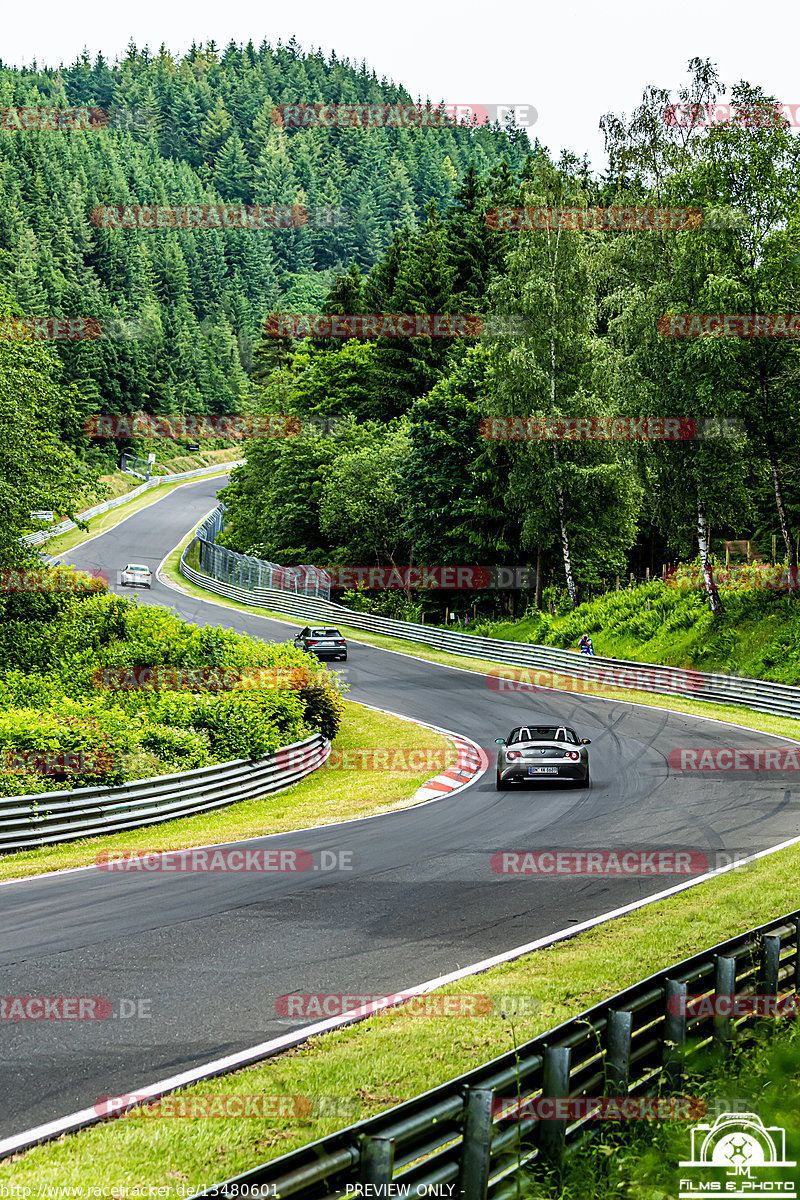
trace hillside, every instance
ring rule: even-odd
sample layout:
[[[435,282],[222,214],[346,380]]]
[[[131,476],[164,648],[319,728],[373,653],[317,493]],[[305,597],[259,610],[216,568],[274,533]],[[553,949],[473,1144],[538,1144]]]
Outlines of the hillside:
[[[596,655],[710,671],[728,672],[789,684],[800,684],[800,605],[788,599],[785,592],[748,592],[723,589],[724,613],[715,622],[701,590],[681,593],[666,586],[660,580],[628,590],[622,590],[583,604],[567,615],[553,617],[543,612],[516,622],[501,622],[477,626],[469,632],[501,639],[577,649],[582,632],[590,633]]]
[[[353,262],[366,272],[383,256],[398,228],[421,224],[431,199],[446,210],[471,166],[482,174],[504,161],[514,170],[531,149],[525,132],[466,127],[414,129],[281,128],[272,115],[277,105],[298,101],[394,103],[413,100],[402,87],[334,55],[304,54],[293,40],[288,46],[194,47],[181,59],[161,48],[155,57],[131,44],[120,62],[84,59],[65,69],[0,67],[0,106],[5,112],[0,148],[0,287],[25,317],[94,316],[113,336],[54,345],[64,367],[63,382],[79,385],[79,416],[94,412],[240,412],[250,394],[253,352],[265,314],[276,309],[300,312],[317,310],[335,279]],[[96,206],[217,204],[221,202],[306,207],[309,221],[299,227],[271,229],[104,229],[91,223]],[[101,117],[87,130],[18,129],[11,116],[29,106],[99,109]]]

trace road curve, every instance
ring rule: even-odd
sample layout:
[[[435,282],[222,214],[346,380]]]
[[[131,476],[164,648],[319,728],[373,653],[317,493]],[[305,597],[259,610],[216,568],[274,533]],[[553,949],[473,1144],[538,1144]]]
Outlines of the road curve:
[[[800,834],[799,802],[788,773],[678,775],[667,768],[668,752],[682,746],[761,746],[775,743],[765,735],[662,710],[556,692],[509,696],[489,690],[484,676],[353,643],[347,668],[351,698],[464,733],[487,748],[516,723],[564,721],[591,739],[592,789],[495,792],[492,770],[466,791],[424,806],[360,822],[256,840],[245,844],[350,854],[351,870],[276,874],[116,874],[89,869],[0,886],[0,993],[5,997],[103,997],[146,1015],[82,1021],[0,1020],[0,1138],[92,1105],[100,1096],[129,1094],[155,1080],[287,1032],[308,1020],[279,1017],[275,1001],[285,993],[385,993],[437,976],[662,890],[679,877],[504,876],[491,870],[491,855],[502,850],[682,850],[706,855],[714,867],[717,853],[748,854]],[[79,566],[114,572],[129,559],[155,567],[213,505],[219,478],[185,485],[64,557]],[[188,598],[156,580],[141,602],[166,605],[186,618],[284,642],[292,634],[289,625]]]

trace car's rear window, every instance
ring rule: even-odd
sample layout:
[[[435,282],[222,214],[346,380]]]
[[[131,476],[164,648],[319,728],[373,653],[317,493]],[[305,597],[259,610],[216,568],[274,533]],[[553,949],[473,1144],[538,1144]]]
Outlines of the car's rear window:
[[[126,569],[132,573],[146,573],[150,570],[148,567],[139,565],[129,565]]]
[[[514,734],[513,742],[532,740],[565,740],[572,744],[579,744],[579,740],[573,731],[564,727],[538,727],[530,726],[524,727]]]
[[[319,628],[311,630],[310,636],[315,637],[342,637],[337,629],[329,628]]]

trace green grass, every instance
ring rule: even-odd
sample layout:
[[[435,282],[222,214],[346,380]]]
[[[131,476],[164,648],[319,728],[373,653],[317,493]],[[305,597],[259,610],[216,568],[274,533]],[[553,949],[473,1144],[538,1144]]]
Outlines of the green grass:
[[[407,770],[388,771],[336,766],[324,767],[284,791],[258,799],[242,801],[215,812],[181,818],[146,828],[85,839],[67,844],[0,856],[0,880],[17,879],[36,874],[92,864],[101,850],[158,851],[244,839],[372,815],[411,804],[414,792],[425,780],[456,761],[456,751],[445,737],[403,720],[372,711],[345,700],[345,719],[332,747],[337,750],[403,748],[445,751],[445,763],[419,772]]]
[[[678,1194],[680,1177],[687,1173],[677,1165],[689,1157],[691,1121],[682,1120],[664,1121],[640,1120],[615,1126],[598,1123],[594,1137],[576,1152],[567,1156],[560,1170],[535,1167],[522,1182],[519,1195],[552,1200],[609,1200],[621,1197],[649,1200],[668,1200]],[[792,1151],[800,1142],[800,1110],[796,1101],[800,1090],[800,1025],[796,1020],[774,1024],[766,1020],[749,1033],[754,1042],[734,1044],[728,1062],[721,1062],[718,1054],[709,1051],[691,1059],[683,1088],[684,1094],[705,1102],[708,1115],[693,1118],[711,1124],[722,1111],[747,1111],[756,1113],[767,1127],[776,1126],[786,1131],[787,1158],[797,1157]],[[768,1195],[773,1181],[793,1179],[795,1186],[800,1182],[800,1172],[768,1168],[763,1174],[754,1171],[752,1185],[763,1179]]]
[[[497,622],[475,627],[474,633],[503,640],[543,644],[576,650],[583,630],[591,635],[596,655],[708,671],[728,672],[790,684],[800,684],[800,604],[781,591],[721,589],[724,610],[720,619],[713,619],[701,590],[678,591],[657,580],[638,587],[611,593],[581,605],[573,612],[553,617],[548,613],[535,613],[517,622]]]
[[[300,1118],[262,1119],[170,1119],[155,1117],[111,1121],[30,1151],[0,1166],[0,1186],[12,1178],[15,1184],[42,1187],[54,1184],[100,1188],[103,1196],[125,1195],[124,1189],[149,1184],[168,1188],[170,1197],[179,1195],[178,1186],[200,1189],[304,1144],[355,1120],[382,1111],[508,1050],[671,963],[800,906],[800,848],[794,846],[548,948],[442,989],[443,994],[490,996],[496,1000],[491,1012],[479,1015],[433,1015],[397,1009],[323,1037],[250,1068],[185,1089],[181,1096],[259,1095],[345,1098],[355,1108],[342,1120]]]

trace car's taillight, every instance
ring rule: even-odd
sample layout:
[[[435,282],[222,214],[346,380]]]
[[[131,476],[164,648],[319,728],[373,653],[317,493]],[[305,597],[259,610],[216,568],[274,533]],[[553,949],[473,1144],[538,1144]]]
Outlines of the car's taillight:
[[[565,756],[572,760],[579,760],[580,756],[579,752],[575,751],[568,751]]]
[[[317,644],[317,640],[309,640],[308,643],[308,645],[315,645]]]
[[[509,751],[506,756],[508,760],[513,760],[517,759],[521,757],[521,753],[517,751]]]
[[[341,645],[345,645],[346,643],[344,639],[337,639],[334,644]]]

